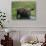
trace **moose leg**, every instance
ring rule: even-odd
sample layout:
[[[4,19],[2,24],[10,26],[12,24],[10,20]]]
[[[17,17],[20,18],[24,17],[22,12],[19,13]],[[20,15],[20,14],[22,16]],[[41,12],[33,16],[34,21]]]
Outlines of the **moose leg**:
[[[17,10],[16,18],[19,19],[19,12]]]

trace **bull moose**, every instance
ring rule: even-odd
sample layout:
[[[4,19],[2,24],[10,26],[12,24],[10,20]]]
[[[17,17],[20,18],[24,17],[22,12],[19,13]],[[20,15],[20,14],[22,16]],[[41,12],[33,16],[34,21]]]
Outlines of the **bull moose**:
[[[30,19],[31,14],[31,10],[29,9],[23,8],[19,8],[18,10],[17,8],[17,13],[16,18],[19,19]]]

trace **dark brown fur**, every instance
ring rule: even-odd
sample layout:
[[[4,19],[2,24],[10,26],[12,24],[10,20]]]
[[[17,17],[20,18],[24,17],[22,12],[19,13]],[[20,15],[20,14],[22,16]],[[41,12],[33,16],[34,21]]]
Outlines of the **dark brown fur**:
[[[17,10],[17,19],[29,19],[30,17],[30,10],[24,8],[20,8],[18,9]],[[19,16],[21,17],[18,17]]]

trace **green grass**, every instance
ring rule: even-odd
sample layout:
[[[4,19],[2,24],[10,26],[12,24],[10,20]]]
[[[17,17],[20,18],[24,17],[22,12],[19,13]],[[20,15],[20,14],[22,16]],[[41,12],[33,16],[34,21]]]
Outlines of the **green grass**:
[[[35,9],[31,11],[31,15],[34,16],[36,16],[36,2],[35,1],[25,2],[20,2],[14,1],[16,2],[12,2],[12,18],[15,19],[17,18],[15,18],[16,16],[16,9],[19,8],[26,8]]]

